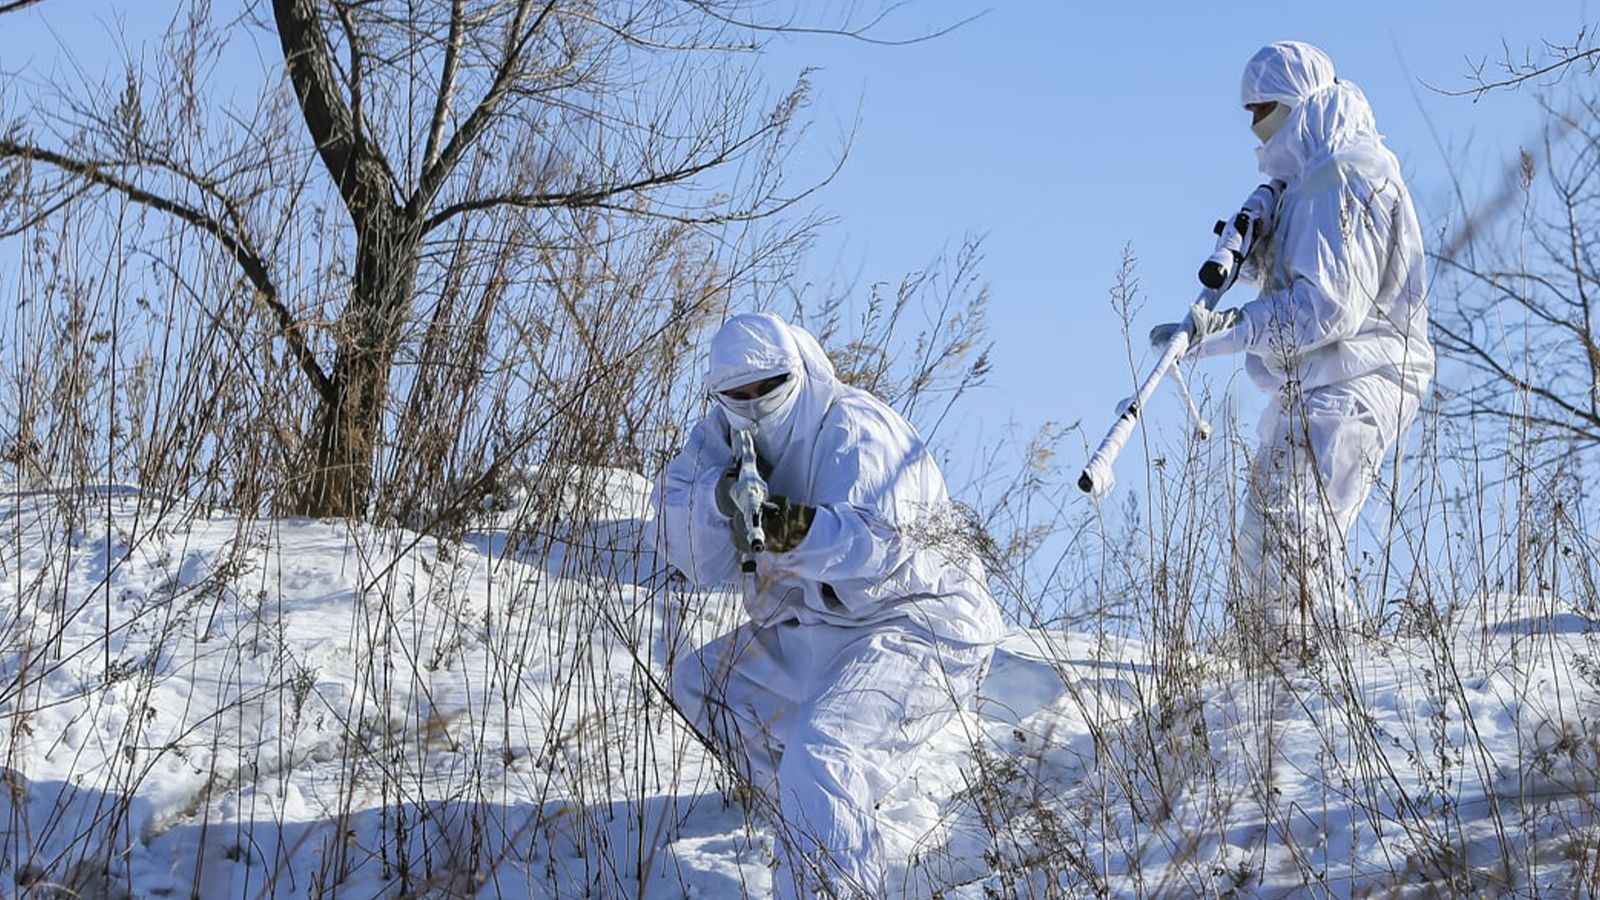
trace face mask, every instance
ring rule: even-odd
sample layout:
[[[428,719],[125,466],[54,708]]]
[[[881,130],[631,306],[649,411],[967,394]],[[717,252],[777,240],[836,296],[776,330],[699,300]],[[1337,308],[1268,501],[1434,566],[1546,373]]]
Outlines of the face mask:
[[[1291,111],[1291,107],[1287,104],[1279,101],[1271,113],[1259,121],[1252,124],[1251,129],[1263,144],[1267,143],[1281,128],[1286,121]]]
[[[736,399],[719,392],[714,395],[716,399],[730,415],[744,422],[756,423],[782,410],[796,392],[799,379],[792,376],[782,384],[762,396],[749,399]]]

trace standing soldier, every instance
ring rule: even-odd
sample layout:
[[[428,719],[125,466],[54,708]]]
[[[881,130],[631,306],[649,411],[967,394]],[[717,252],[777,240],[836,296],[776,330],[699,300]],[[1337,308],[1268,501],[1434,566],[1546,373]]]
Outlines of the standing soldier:
[[[1301,649],[1312,646],[1313,628],[1335,626],[1349,615],[1343,578],[1346,537],[1368,495],[1383,461],[1415,417],[1434,370],[1426,306],[1427,280],[1420,227],[1397,160],[1383,142],[1366,98],[1356,85],[1336,77],[1330,58],[1309,43],[1279,42],[1260,49],[1245,66],[1241,101],[1261,145],[1257,152],[1262,173],[1285,183],[1270,236],[1258,242],[1253,261],[1262,287],[1258,297],[1238,308],[1212,311],[1198,305],[1191,312],[1197,355],[1243,352],[1249,377],[1273,398],[1258,427],[1260,444],[1252,463],[1236,555],[1249,607],[1264,617],[1275,637]],[[1174,322],[1152,330],[1151,342],[1163,345],[1180,325]]]

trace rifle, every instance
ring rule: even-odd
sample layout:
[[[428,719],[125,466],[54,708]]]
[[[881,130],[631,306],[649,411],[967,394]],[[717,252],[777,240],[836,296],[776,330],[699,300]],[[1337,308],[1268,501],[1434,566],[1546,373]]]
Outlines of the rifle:
[[[748,550],[741,552],[740,564],[742,572],[751,573],[756,569],[755,553],[763,552],[765,541],[762,513],[768,497],[767,485],[759,472],[754,429],[737,428],[732,431],[731,437],[738,473],[731,495],[735,508],[742,518]]]
[[[1195,302],[1212,310],[1236,280],[1242,263],[1250,254],[1259,238],[1270,232],[1277,199],[1284,187],[1284,182],[1274,180],[1259,186],[1252,192],[1231,221],[1218,221],[1213,229],[1218,238],[1213,253],[1201,266],[1198,275],[1203,287]],[[1115,480],[1111,466],[1130,436],[1145,406],[1162,380],[1169,375],[1175,375],[1202,436],[1209,434],[1209,426],[1201,420],[1176,365],[1188,350],[1193,334],[1192,320],[1186,318],[1183,325],[1172,337],[1150,373],[1139,386],[1135,394],[1119,412],[1116,420],[1080,475],[1078,486],[1084,492],[1103,496],[1111,490]]]

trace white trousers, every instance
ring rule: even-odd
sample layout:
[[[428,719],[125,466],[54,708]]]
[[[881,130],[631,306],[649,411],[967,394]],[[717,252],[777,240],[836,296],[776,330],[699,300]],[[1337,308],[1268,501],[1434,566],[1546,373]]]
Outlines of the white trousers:
[[[718,638],[675,665],[671,678],[674,700],[772,802],[776,812],[778,866],[773,877],[774,898],[884,896],[882,852],[874,816],[875,804],[910,770],[918,747],[946,725],[973,696],[992,649],[988,646],[954,646],[933,640],[909,621],[896,621],[861,627],[786,624],[764,627],[747,624]]]
[[[1251,466],[1235,553],[1246,606],[1274,627],[1305,639],[1314,626],[1336,627],[1354,615],[1346,583],[1346,539],[1399,435],[1407,429],[1419,409],[1420,398],[1408,395],[1391,378],[1375,373],[1295,394],[1281,394],[1263,415],[1258,431],[1260,443]]]

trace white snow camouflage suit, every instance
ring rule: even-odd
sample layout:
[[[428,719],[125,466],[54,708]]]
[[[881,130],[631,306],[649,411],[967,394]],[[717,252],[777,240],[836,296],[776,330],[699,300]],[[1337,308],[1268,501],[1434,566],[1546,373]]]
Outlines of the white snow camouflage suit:
[[[1261,419],[1235,559],[1248,599],[1272,624],[1334,626],[1352,613],[1344,583],[1346,538],[1386,458],[1415,416],[1434,372],[1434,357],[1427,333],[1427,280],[1421,230],[1397,160],[1381,140],[1369,104],[1357,85],[1335,77],[1331,60],[1315,46],[1283,41],[1263,48],[1248,62],[1242,79],[1241,103],[1284,102],[1293,106],[1287,121],[1258,151],[1262,173],[1287,183],[1277,207],[1273,231],[1252,262],[1261,293],[1244,307],[1237,327],[1201,344],[1202,355],[1243,350],[1248,376],[1275,398]]]
[[[739,571],[729,523],[714,499],[718,479],[733,464],[729,422],[749,423],[719,392],[783,373],[790,379],[760,403],[757,442],[771,493],[817,508],[806,537],[790,553],[758,553],[757,588],[745,598],[750,621],[674,664],[671,689],[677,703],[773,801],[778,816],[773,896],[882,896],[883,866],[873,807],[908,769],[919,746],[951,720],[971,697],[1003,628],[997,606],[985,587],[980,563],[939,535],[951,523],[946,487],[937,466],[911,425],[875,396],[840,383],[822,348],[808,332],[771,314],[749,314],[730,318],[713,339],[705,385],[721,400],[692,430],[685,447],[663,472],[659,489],[661,533],[667,560],[698,586],[734,583]]]

